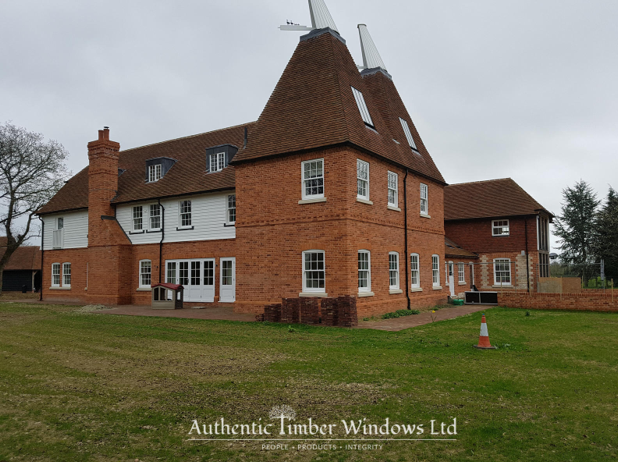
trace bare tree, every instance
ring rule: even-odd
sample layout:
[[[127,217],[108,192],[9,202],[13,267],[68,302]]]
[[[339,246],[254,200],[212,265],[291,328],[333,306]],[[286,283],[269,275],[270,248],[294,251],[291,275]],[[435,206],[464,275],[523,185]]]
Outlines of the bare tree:
[[[64,163],[68,153],[61,144],[55,141],[45,141],[43,135],[29,132],[23,128],[17,127],[8,122],[0,126],[0,224],[4,229],[7,241],[4,253],[0,259],[0,294],[2,290],[2,277],[4,267],[13,254],[28,238],[33,226],[33,219],[37,211],[51,199],[62,186],[69,174]]]

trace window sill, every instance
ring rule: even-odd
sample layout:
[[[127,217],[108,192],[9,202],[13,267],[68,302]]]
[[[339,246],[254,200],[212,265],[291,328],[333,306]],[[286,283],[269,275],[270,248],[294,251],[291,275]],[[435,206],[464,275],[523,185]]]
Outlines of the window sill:
[[[376,295],[372,292],[359,292],[357,295],[358,298],[372,297]]]
[[[420,216],[420,217],[430,219],[431,217],[430,215],[421,213]]]
[[[327,293],[323,293],[315,292],[316,293],[310,292],[301,292],[300,294],[299,292],[299,297],[304,298],[327,298],[328,294]]]
[[[191,227],[178,227],[177,226],[176,231],[183,231],[194,230],[194,226],[189,226]]]
[[[414,289],[414,287],[409,290],[412,292],[422,292],[423,290],[423,289],[419,287],[415,287]]]
[[[153,290],[150,288],[145,288],[141,287],[135,290],[138,292],[150,292]]]
[[[503,234],[499,235],[492,235],[492,237],[508,237],[511,235],[509,234]]]
[[[224,227],[235,227],[235,222],[233,223],[226,223],[225,222]]]
[[[393,295],[396,294],[402,294],[403,292],[403,290],[399,289],[390,289],[389,292],[389,294]]]
[[[160,229],[155,229],[151,230],[146,230],[146,233],[160,233],[163,231]]]
[[[144,230],[140,230],[138,231],[130,231],[129,234],[132,235],[144,234],[145,231]]]
[[[357,202],[362,203],[369,205],[373,205],[373,203],[372,201],[357,197]]]
[[[401,209],[399,207],[391,206],[393,205],[389,205],[386,207],[390,210],[397,211],[397,212],[401,212]]]
[[[298,203],[300,205],[325,202],[328,200],[324,197],[321,198],[312,198],[299,200]]]
[[[433,286],[433,290],[439,291],[437,290],[443,290],[443,287],[441,286]]]
[[[510,284],[496,285],[495,284],[491,287],[496,288],[512,288],[515,287]]]
[[[50,287],[49,290],[63,290],[67,291],[72,289],[71,288],[70,286],[57,286],[59,287],[52,286],[54,287]]]
[[[458,284],[459,286],[463,286],[467,285],[466,282],[459,282]]]

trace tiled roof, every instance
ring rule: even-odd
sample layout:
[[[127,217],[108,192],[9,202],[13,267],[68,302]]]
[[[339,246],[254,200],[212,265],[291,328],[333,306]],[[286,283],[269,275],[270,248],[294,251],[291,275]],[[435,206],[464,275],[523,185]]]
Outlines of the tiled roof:
[[[445,237],[445,257],[462,257],[470,259],[474,259],[478,258],[478,255],[472,252],[466,250],[461,247],[448,238]]]
[[[426,149],[392,81],[380,72],[362,77],[345,44],[327,31],[320,35],[301,41],[258,120],[249,140],[247,147],[239,152],[234,159],[235,163],[246,162],[261,158],[340,144],[350,144],[373,153],[439,182],[445,182]],[[364,124],[352,92],[351,86],[362,92],[376,130],[370,129]],[[420,153],[414,153],[407,142],[398,117],[407,119]]]
[[[243,147],[245,126],[250,130],[254,123],[242,125],[122,151],[119,155],[119,168],[125,170],[119,178],[118,194],[113,202],[118,203],[229,189],[235,187],[234,167],[226,168],[220,172],[210,174],[206,173],[206,148],[230,143],[238,147]],[[88,208],[88,169],[87,167],[70,179],[65,186],[38,212],[42,214],[84,208]],[[166,157],[178,160],[162,179],[155,183],[145,183],[146,160],[161,157]]]
[[[41,268],[41,252],[39,247],[33,246],[20,246],[12,255],[4,268],[5,271],[18,270],[37,270]],[[6,250],[6,237],[0,237],[0,258],[3,256]]]
[[[510,178],[455,184],[445,187],[444,194],[444,206],[445,220],[455,220],[481,218],[492,218],[513,216],[532,215],[536,214],[541,210],[545,211],[553,217],[547,210],[518,185],[515,181]]]

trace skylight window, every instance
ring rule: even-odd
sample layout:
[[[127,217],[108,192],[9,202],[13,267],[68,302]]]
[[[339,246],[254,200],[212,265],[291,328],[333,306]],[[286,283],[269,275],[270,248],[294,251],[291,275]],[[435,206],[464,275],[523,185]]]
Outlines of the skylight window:
[[[400,121],[410,147],[414,149],[414,150],[418,150],[413,138],[409,127],[407,121],[401,118],[399,118]]]
[[[374,126],[373,122],[364,99],[362,92],[361,92],[353,87],[351,87],[357,104],[362,118],[365,124],[373,128]]]

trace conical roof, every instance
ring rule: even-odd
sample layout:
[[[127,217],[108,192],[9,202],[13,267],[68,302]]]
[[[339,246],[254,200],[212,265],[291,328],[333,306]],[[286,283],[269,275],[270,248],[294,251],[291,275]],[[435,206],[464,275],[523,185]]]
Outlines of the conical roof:
[[[425,148],[392,81],[381,72],[361,75],[343,39],[335,32],[329,29],[321,29],[303,37],[250,135],[247,146],[236,154],[232,163],[241,163],[268,157],[288,154],[336,145],[350,145],[374,155],[384,158],[444,184],[444,179]],[[370,128],[363,122],[351,87],[363,93],[374,127]],[[408,144],[399,117],[406,119],[418,148],[418,152],[413,151]]]

